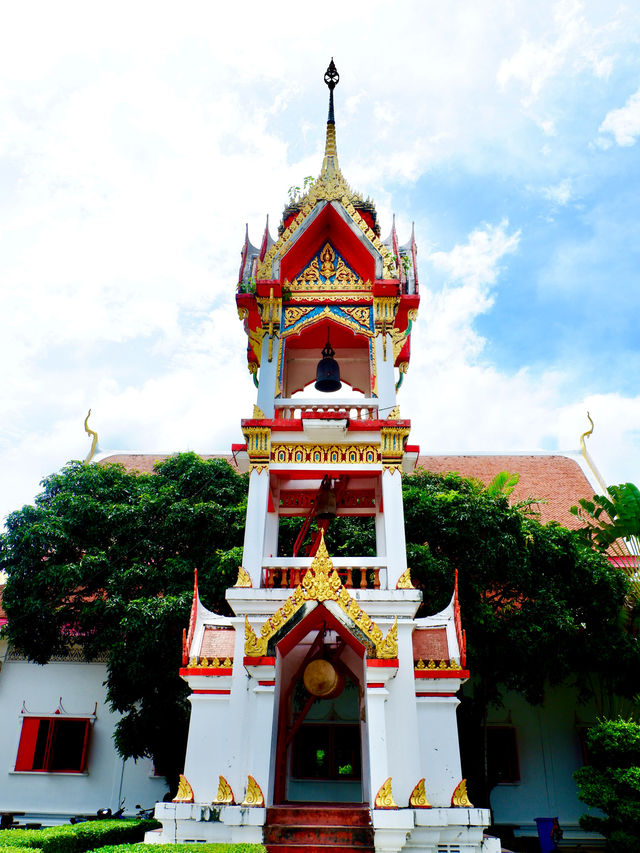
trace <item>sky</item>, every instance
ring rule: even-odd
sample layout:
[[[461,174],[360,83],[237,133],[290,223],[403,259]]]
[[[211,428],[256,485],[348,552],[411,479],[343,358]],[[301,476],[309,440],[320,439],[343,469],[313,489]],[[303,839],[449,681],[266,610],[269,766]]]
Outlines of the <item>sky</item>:
[[[34,498],[42,478],[90,451],[83,423],[89,407],[101,450],[220,452],[241,439],[239,420],[250,415],[256,392],[246,366],[246,342],[233,301],[246,222],[253,244],[259,243],[268,214],[274,235],[291,187],[320,172],[328,108],[323,73],[333,55],[341,78],[335,93],[338,150],[343,174],[354,189],[375,200],[384,238],[395,214],[400,241],[406,241],[415,222],[421,292],[420,314],[412,334],[412,361],[398,400],[423,453],[577,451],[589,410],[596,426],[588,447],[607,483],[640,482],[640,5],[636,2],[529,2],[525,0],[350,2],[330,6],[269,2],[23,2],[0,7],[0,520]]]

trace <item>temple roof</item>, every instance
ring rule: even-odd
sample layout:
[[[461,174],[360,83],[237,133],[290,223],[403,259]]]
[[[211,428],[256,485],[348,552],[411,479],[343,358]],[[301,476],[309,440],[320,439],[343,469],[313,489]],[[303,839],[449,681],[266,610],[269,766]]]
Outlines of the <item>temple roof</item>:
[[[487,485],[499,472],[507,470],[521,475],[512,495],[512,500],[517,501],[535,498],[541,501],[538,507],[541,523],[556,521],[571,529],[582,526],[579,519],[569,513],[569,508],[577,503],[580,497],[592,498],[594,489],[576,460],[567,456],[539,454],[523,455],[514,454],[508,455],[466,454],[462,455],[421,455],[418,460],[418,466],[435,473],[455,472],[464,477],[477,479]],[[155,463],[167,459],[171,454],[122,453],[103,457],[99,464],[120,463],[128,470],[152,474]],[[224,459],[237,469],[232,453],[202,454],[203,459],[219,458]]]

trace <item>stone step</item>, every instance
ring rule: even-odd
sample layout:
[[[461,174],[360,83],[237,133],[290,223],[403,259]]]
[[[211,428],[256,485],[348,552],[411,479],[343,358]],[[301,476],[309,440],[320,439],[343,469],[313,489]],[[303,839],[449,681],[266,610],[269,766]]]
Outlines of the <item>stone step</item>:
[[[354,849],[365,850],[373,847],[373,828],[359,826],[293,825],[272,824],[264,826],[264,841],[266,845],[288,845],[307,846],[312,845],[348,847]]]
[[[371,815],[368,805],[345,805],[331,804],[315,806],[306,804],[302,806],[293,805],[277,806],[267,808],[266,824],[305,826],[358,826],[362,827],[371,826]]]

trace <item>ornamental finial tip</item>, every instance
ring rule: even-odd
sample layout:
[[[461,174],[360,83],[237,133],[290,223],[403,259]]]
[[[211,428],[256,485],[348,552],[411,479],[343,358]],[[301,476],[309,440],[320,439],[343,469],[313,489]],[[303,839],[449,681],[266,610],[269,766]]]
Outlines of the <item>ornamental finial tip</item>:
[[[324,80],[331,93],[339,81],[339,74],[335,65],[334,61],[332,56],[329,66],[326,71],[324,76]]]

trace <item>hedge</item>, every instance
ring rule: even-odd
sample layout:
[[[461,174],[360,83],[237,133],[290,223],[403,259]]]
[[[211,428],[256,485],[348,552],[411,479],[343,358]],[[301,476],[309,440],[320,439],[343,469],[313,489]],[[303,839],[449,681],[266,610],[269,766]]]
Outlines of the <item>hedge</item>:
[[[108,846],[101,849],[101,853],[266,853],[266,848],[260,844],[238,843],[234,844],[216,843],[201,843],[149,844],[138,843]]]
[[[27,848],[33,851],[38,850],[44,853],[81,853],[114,844],[124,844],[143,841],[145,832],[162,826],[156,820],[128,820],[116,819],[89,821],[74,825],[64,825],[49,827],[38,830],[9,829],[0,831],[0,852],[5,853],[12,848],[21,848],[21,853]]]

